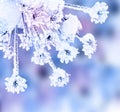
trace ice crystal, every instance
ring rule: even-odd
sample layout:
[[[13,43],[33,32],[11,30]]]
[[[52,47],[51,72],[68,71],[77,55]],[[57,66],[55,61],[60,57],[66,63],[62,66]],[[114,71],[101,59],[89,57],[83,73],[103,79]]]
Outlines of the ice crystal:
[[[65,8],[83,12],[89,14],[90,18],[91,16],[91,21],[96,23],[104,23],[107,17],[109,12],[107,11],[108,7],[106,3],[102,2],[97,2],[92,8],[88,7],[71,4],[67,3],[66,4],[64,0],[14,0],[16,1],[10,0],[0,0],[0,48],[4,53],[4,58],[8,58],[9,59],[13,58],[13,73],[11,77],[6,79],[7,82],[5,83],[7,91],[14,93],[18,93],[24,91],[26,87],[27,89],[26,80],[20,77],[19,74],[19,47],[20,47],[28,51],[34,48],[33,55],[31,59],[31,61],[35,63],[40,65],[49,64],[53,71],[52,75],[49,78],[51,82],[51,85],[57,87],[62,87],[68,83],[69,81],[70,74],[69,74],[65,71],[63,69],[57,68],[52,60],[52,58],[49,50],[54,47],[56,50],[58,54],[57,53],[57,58],[59,58],[61,63],[65,63],[66,64],[72,61],[73,61],[73,59],[77,57],[78,53],[78,49],[73,46],[73,45],[75,38],[79,38],[77,40],[82,43],[83,47],[82,50],[86,56],[90,59],[92,55],[96,50],[96,41],[93,35],[89,33],[82,37],[79,36],[79,32],[82,28],[82,24],[78,17],[74,14],[70,13],[66,15],[63,10]]]
[[[49,63],[49,62],[51,58],[49,53],[43,49],[38,49],[40,50],[34,51],[34,55],[31,60],[33,62],[36,64],[43,65],[47,63]]]

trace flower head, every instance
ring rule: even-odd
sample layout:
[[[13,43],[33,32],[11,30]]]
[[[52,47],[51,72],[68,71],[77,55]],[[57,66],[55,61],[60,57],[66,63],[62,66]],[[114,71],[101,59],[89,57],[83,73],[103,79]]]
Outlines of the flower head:
[[[26,3],[30,5],[21,6],[22,7],[21,9],[23,13],[24,11],[25,20],[28,26],[29,27],[36,26],[42,29],[41,27],[43,27],[43,26],[48,28],[49,29],[58,29],[60,27],[59,22],[60,24],[62,17],[63,19],[63,11],[62,11],[64,7],[64,1],[62,0],[38,0],[39,2],[37,6],[31,5],[30,4],[30,3],[35,2],[33,4],[36,2],[33,0],[31,0],[31,2],[29,0],[28,3]],[[24,0],[23,0],[23,4],[24,2]]]
[[[51,82],[51,86],[58,87],[62,87],[68,83],[69,82],[69,78],[70,74],[66,73],[63,69],[58,68],[54,70],[52,75],[49,77]]]
[[[36,64],[43,65],[49,62],[51,58],[49,53],[43,49],[38,49],[40,50],[34,51],[34,55],[31,60],[33,62]]]
[[[89,57],[87,58],[91,58],[91,56],[96,50],[96,45],[97,47],[96,41],[93,35],[89,33],[87,34],[82,38],[79,40],[83,43],[83,47],[82,51],[86,54],[85,55]]]
[[[79,50],[74,47],[69,45],[70,44],[64,43],[60,45],[62,46],[58,48],[60,49],[57,51],[59,51],[57,57],[60,58],[61,63],[64,63],[65,61],[66,64],[70,62],[68,61],[73,61],[74,57],[75,59],[77,55],[79,52],[77,51]]]
[[[19,76],[15,76],[13,75],[12,77],[4,79],[8,82],[5,83],[7,91],[10,92],[19,94],[17,93],[21,92],[24,92],[27,87],[26,80],[23,78]]]
[[[108,12],[109,14],[108,10],[107,12],[108,6],[107,4],[103,2],[101,3],[97,2],[90,10],[89,15],[90,13],[91,18],[91,22],[95,22],[96,24],[99,23],[104,23],[108,16]]]
[[[51,45],[54,46],[56,46],[57,42],[58,44],[59,42],[60,41],[57,33],[50,30],[46,30],[43,35],[42,33],[41,36],[41,44],[44,44],[42,45],[48,48],[48,50],[51,49]]]

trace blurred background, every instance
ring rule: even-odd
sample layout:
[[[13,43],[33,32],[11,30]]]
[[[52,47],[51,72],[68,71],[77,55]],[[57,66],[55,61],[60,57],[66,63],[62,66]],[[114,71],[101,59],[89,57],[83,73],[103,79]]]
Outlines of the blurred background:
[[[99,0],[108,4],[110,13],[108,18],[104,24],[95,24],[90,22],[90,17],[86,14],[79,12],[71,10],[64,9],[65,14],[71,13],[77,15],[83,26],[83,30],[81,32],[81,36],[87,33],[93,33],[97,41],[98,47],[97,45],[97,50],[92,57],[92,59],[88,59],[81,51],[80,55],[72,62],[66,65],[59,62],[54,51],[51,51],[55,65],[60,67],[66,70],[70,75],[71,73],[70,81],[68,85],[62,88],[55,88],[50,86],[49,76],[51,73],[51,69],[48,65],[42,66],[35,65],[35,64],[31,62],[32,51],[25,52],[27,51],[20,49],[20,75],[27,79],[28,89],[27,87],[26,92],[18,94],[13,94],[9,93],[5,90],[4,79],[12,74],[12,66],[13,68],[12,60],[3,59],[3,54],[4,53],[0,52],[0,112],[120,112],[120,0]],[[92,7],[98,0],[66,0],[66,3],[70,3],[80,5]],[[81,45],[76,40],[75,46],[81,49]]]

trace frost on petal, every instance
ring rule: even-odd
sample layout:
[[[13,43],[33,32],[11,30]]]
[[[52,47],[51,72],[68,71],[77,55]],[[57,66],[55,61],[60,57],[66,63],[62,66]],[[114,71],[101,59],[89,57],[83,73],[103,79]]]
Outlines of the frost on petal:
[[[69,45],[70,44],[64,43],[60,45],[62,46],[59,48],[57,57],[60,58],[61,63],[64,63],[65,61],[66,64],[70,62],[71,61],[73,61],[74,57],[75,59],[77,55],[79,52],[77,51],[79,50],[74,47]]]
[[[13,76],[9,78],[4,79],[7,81],[5,83],[7,91],[12,93],[16,93],[19,94],[19,92],[24,92],[27,87],[26,80],[23,78],[19,76]]]
[[[64,35],[65,33],[65,36],[60,37],[63,38],[65,41],[65,39],[68,40],[67,38],[70,38],[70,40],[74,41],[75,36],[78,30],[82,29],[82,26],[80,22],[77,17],[77,16],[70,14],[65,16],[67,17],[65,18],[67,18],[63,23],[61,30]],[[65,37],[66,35],[66,39]]]
[[[89,33],[87,34],[82,38],[80,40],[83,44],[83,49],[82,50],[87,57],[88,55],[88,58],[91,58],[91,55],[96,51],[96,47],[97,47],[96,41],[93,35]]]
[[[66,73],[63,69],[58,68],[54,70],[53,69],[53,74],[49,77],[51,82],[51,86],[58,87],[62,87],[68,83],[69,81],[70,74]]]
[[[49,63],[49,62],[51,58],[49,53],[43,49],[38,49],[40,50],[34,51],[34,55],[31,60],[33,62],[36,64],[43,65],[47,63]]]
[[[108,9],[108,5],[105,3],[103,2],[99,3],[101,2],[97,2],[90,10],[89,15],[90,13],[91,18],[91,22],[95,22],[96,24],[99,23],[104,23],[108,16],[109,12],[107,11]]]

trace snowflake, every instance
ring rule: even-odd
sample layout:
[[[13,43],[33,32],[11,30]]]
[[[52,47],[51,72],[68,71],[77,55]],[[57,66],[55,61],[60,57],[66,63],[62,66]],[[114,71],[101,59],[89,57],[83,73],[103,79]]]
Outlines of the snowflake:
[[[59,58],[61,63],[63,63],[67,64],[77,57],[78,53],[78,49],[73,46],[74,45],[74,41],[75,39],[79,41],[83,46],[82,50],[86,56],[90,59],[92,55],[96,50],[97,45],[96,42],[95,37],[91,34],[89,33],[80,38],[79,34],[80,30],[83,30],[82,24],[78,17],[75,15],[71,13],[65,14],[64,12],[64,8],[65,8],[77,11],[81,11],[87,14],[91,17],[91,22],[100,23],[104,23],[108,16],[108,7],[106,3],[102,2],[97,2],[92,8],[88,7],[71,4],[67,3],[63,0],[0,0],[0,50],[4,52],[4,58],[8,58],[9,59],[13,58],[13,73],[11,77],[10,78],[6,78],[6,89],[10,92],[14,93],[18,93],[24,91],[26,87],[27,89],[26,80],[20,77],[19,74],[19,47],[20,47],[28,51],[29,50],[34,49],[33,54],[31,61],[35,63],[36,64],[42,65],[49,64],[53,71],[53,73],[49,78],[51,82],[51,85],[54,86],[62,87],[68,83],[69,81],[70,74],[69,74],[65,71],[63,69],[57,68],[53,61],[51,56],[50,54],[50,50],[54,47],[58,54],[57,53],[57,58]]]

